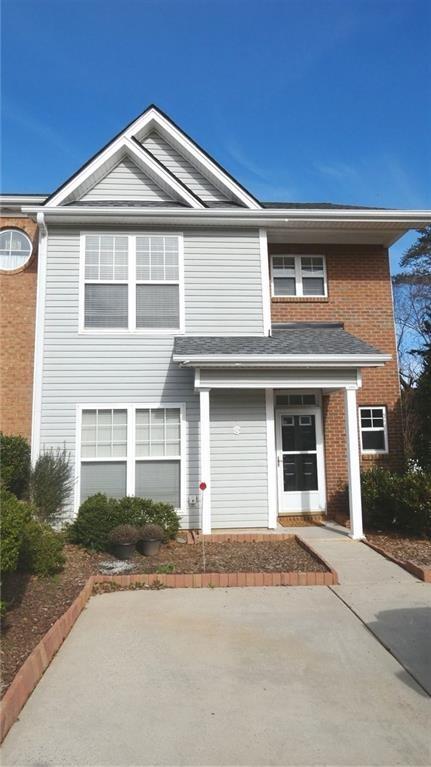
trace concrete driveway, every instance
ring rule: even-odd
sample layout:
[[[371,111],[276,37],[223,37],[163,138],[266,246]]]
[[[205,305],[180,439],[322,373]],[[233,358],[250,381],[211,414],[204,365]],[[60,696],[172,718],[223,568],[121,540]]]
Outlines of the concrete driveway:
[[[93,597],[5,740],[1,764],[40,767],[63,766],[214,765],[380,765],[430,765],[430,698],[331,589],[321,587],[299,588],[136,591]]]

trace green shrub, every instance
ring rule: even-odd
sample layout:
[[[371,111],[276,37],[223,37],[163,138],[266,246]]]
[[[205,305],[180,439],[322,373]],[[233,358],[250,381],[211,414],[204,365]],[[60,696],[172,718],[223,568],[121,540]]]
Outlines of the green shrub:
[[[83,545],[88,548],[99,550],[106,549],[109,541],[109,535],[111,531],[121,521],[117,521],[113,512],[116,503],[114,499],[109,498],[104,494],[99,493],[88,498],[81,504],[76,518],[69,529],[69,536],[71,541]]]
[[[72,472],[69,455],[66,450],[58,449],[52,449],[42,453],[37,460],[30,477],[30,492],[32,501],[35,507],[38,518],[45,522],[56,522],[61,515],[64,505],[70,494],[72,487]]]
[[[162,503],[154,503],[148,499],[132,497],[125,497],[119,500],[109,498],[103,494],[98,494],[88,498],[81,505],[77,516],[70,529],[70,540],[92,549],[105,550],[109,544],[109,535],[112,529],[118,525],[127,524],[137,527],[141,527],[149,523],[159,524],[164,532],[164,539],[174,538],[179,531],[179,516],[171,505]]]
[[[410,535],[431,535],[431,473],[420,470],[411,469],[402,474],[392,473],[386,469],[376,467],[362,474],[362,491],[363,513],[365,526],[372,529],[391,530]]]
[[[27,441],[21,436],[8,436],[0,432],[0,445],[1,477],[2,485],[20,499],[27,497],[29,484],[30,472],[30,447]]]
[[[18,566],[19,557],[22,545],[25,526],[31,522],[32,516],[32,511],[30,505],[17,499],[15,495],[1,487],[0,492],[1,516],[1,572],[12,572],[16,570]]]
[[[65,558],[63,552],[64,540],[62,535],[56,532],[48,525],[35,520],[32,520],[25,525],[19,561],[19,569],[39,575],[44,576],[52,575],[62,569],[65,562]]]

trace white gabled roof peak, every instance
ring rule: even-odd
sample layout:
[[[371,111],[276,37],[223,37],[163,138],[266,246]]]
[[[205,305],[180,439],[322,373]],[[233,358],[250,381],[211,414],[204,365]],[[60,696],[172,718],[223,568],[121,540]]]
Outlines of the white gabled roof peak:
[[[152,104],[137,118],[118,134],[48,198],[45,204],[50,208],[62,205],[69,199],[76,199],[76,193],[79,188],[91,188],[101,177],[101,169],[109,173],[113,158],[117,163],[121,152],[131,154],[138,163],[159,183],[170,189],[172,194],[192,208],[199,209],[207,207],[204,201],[181,180],[174,175],[163,163],[142,145],[142,140],[153,131],[158,133],[216,187],[224,191],[229,198],[235,201],[242,207],[250,209],[261,209],[261,204],[246,190],[221,166],[201,148],[165,114],[159,108]]]

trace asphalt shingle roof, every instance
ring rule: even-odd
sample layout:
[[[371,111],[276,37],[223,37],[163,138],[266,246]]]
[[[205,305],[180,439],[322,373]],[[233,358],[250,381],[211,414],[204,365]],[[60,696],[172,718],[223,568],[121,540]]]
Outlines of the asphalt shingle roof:
[[[317,327],[304,326],[285,329],[273,329],[273,336],[228,337],[224,336],[213,337],[203,336],[183,336],[175,338],[174,354],[182,356],[203,355],[227,355],[233,357],[243,355],[257,356],[262,355],[271,355],[278,356],[299,354],[319,355],[323,354],[336,355],[373,355],[381,353],[366,343],[348,333],[339,327]]]

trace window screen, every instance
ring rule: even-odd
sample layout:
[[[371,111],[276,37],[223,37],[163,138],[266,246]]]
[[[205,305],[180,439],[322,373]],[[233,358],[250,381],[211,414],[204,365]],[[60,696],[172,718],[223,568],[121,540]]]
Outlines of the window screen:
[[[301,260],[302,282],[303,295],[324,295],[325,291],[324,280],[324,265],[322,257],[302,257]]]
[[[136,495],[142,497],[149,498],[155,501],[160,501],[173,504],[175,508],[180,508],[180,461],[136,461]]]
[[[179,289],[178,285],[161,285],[139,284],[136,287],[136,328],[179,328]]]
[[[127,285],[85,284],[85,328],[128,328],[128,290]]]
[[[83,410],[82,414],[81,437],[81,458],[122,457],[127,455],[127,410],[97,409],[99,410]]]
[[[81,486],[80,491],[81,503],[88,497],[97,493],[105,493],[108,497],[120,498],[126,496],[126,462],[99,461],[97,462],[83,462],[81,465]]]

